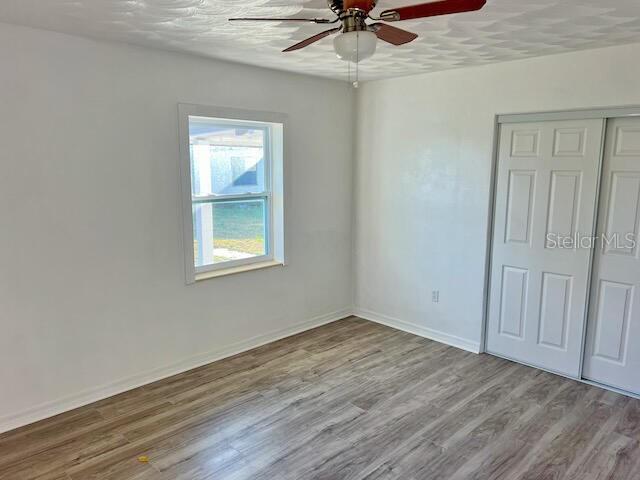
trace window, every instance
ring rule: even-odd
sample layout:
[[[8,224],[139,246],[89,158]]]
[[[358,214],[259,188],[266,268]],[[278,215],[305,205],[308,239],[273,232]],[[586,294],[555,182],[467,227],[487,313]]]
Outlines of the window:
[[[282,115],[187,105],[180,105],[181,170],[182,174],[187,275],[188,282],[212,276],[281,263],[283,255],[282,168],[283,120]]]

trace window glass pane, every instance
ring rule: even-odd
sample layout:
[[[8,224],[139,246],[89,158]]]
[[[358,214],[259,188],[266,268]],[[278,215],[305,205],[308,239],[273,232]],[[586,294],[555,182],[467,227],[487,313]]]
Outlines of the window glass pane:
[[[258,128],[243,126],[240,122],[236,125],[209,118],[190,116],[189,124],[192,182],[192,195],[195,197],[211,195],[253,193],[265,192],[265,180],[266,128]]]
[[[194,250],[195,266],[198,267],[233,260],[239,260],[263,255],[267,253],[266,237],[266,199],[214,202],[193,202]]]

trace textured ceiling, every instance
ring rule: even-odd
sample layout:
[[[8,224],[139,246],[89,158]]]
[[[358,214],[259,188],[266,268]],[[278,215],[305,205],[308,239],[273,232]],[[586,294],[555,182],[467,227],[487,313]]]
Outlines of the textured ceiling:
[[[229,23],[226,18],[241,16],[307,16],[332,18],[324,0],[0,0],[0,21],[80,35],[192,53],[273,68],[343,79],[347,78],[347,64],[335,58],[330,37],[302,50],[285,54],[280,51],[298,41],[330,27],[326,25],[269,23]],[[427,19],[392,23],[419,34],[419,39],[409,44],[397,47],[380,42],[375,56],[360,64],[360,79],[376,79],[526,58],[577,50],[640,42],[640,0],[489,0],[481,11]],[[419,3],[420,0],[380,0],[373,14],[390,7]]]

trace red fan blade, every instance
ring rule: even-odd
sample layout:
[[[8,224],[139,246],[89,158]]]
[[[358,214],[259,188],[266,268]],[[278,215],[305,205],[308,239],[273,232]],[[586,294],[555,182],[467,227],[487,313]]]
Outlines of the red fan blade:
[[[487,0],[441,0],[433,2],[397,8],[383,11],[380,15],[381,19],[387,21],[396,21],[452,14],[480,10],[485,4]]]
[[[308,38],[282,51],[284,52],[288,52],[300,49],[305,47],[331,34],[339,31],[343,27],[338,27],[331,29],[327,30]]]
[[[382,23],[375,23],[370,26],[376,34],[378,38],[394,45],[402,45],[411,42],[419,36],[411,32]]]

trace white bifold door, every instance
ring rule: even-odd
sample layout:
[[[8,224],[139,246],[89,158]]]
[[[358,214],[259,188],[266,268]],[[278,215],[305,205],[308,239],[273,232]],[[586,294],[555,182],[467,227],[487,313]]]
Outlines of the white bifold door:
[[[640,394],[640,247],[637,236],[640,219],[640,118],[633,117],[608,120],[598,222],[598,237],[600,241],[594,257],[592,288],[588,332],[584,362],[584,377],[588,379]]]
[[[600,163],[603,138],[604,120],[584,120],[505,124],[501,125],[495,202],[489,306],[486,342],[486,351],[573,377],[580,377],[583,352],[591,256],[590,248],[580,248],[580,242],[594,234]]]

